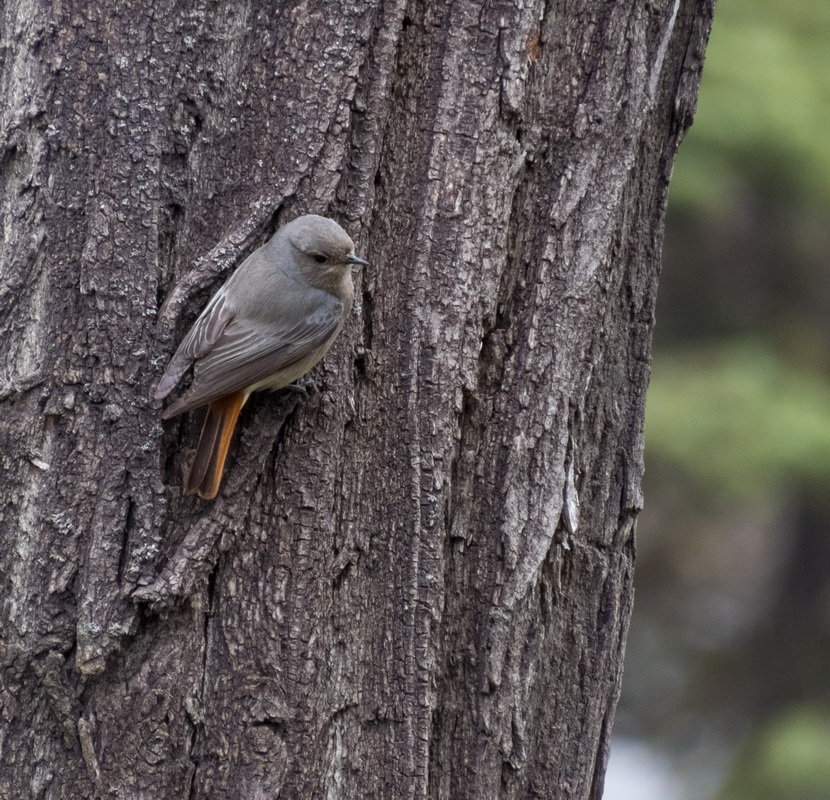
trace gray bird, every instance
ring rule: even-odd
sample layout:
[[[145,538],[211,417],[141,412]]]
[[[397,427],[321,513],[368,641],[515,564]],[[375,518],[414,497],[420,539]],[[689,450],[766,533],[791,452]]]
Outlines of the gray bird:
[[[178,347],[154,393],[154,398],[164,399],[193,365],[193,379],[189,390],[162,413],[164,420],[206,404],[208,409],[186,484],[186,493],[212,500],[218,493],[228,449],[240,411],[253,391],[282,388],[298,379],[322,358],[337,336],[352,306],[354,290],[350,266],[367,262],[355,255],[353,241],[335,221],[318,215],[304,215],[285,225],[265,244],[249,256],[214,295]]]

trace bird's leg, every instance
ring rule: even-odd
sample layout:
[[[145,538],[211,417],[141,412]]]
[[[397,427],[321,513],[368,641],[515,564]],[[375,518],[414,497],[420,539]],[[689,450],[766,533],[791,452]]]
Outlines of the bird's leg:
[[[303,380],[299,380],[284,387],[286,389],[296,391],[307,397],[308,396],[313,393],[319,392],[320,390],[317,383],[314,379],[307,379]]]

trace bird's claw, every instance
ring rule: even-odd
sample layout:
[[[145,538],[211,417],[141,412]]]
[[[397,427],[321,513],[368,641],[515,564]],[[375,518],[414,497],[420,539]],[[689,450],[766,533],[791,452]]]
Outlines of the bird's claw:
[[[311,394],[319,392],[320,390],[317,383],[314,379],[306,379],[286,385],[286,389],[296,391],[307,397]]]

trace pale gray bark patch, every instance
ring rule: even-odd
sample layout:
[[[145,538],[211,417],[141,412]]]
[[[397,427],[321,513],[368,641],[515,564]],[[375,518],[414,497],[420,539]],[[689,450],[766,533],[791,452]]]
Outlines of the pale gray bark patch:
[[[712,8],[705,0],[474,2],[104,3],[7,0],[0,23],[2,271],[0,275],[0,553],[0,720],[0,797],[50,798],[600,798],[632,596],[635,522],[641,506],[642,432],[666,189],[676,147],[692,117]],[[181,496],[181,483],[201,421],[196,413],[163,426],[151,393],[177,341],[229,270],[285,220],[305,211],[335,215],[371,262],[357,273],[357,311],[315,375],[320,393],[255,396],[244,410],[220,497],[212,504]]]

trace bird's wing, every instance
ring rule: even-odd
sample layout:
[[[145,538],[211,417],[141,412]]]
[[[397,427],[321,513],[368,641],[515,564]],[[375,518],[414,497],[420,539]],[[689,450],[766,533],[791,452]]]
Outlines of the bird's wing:
[[[169,407],[164,413],[165,418],[205,404],[223,395],[242,390],[263,381],[320,350],[335,336],[342,319],[342,304],[337,298],[326,294],[326,300],[302,318],[285,323],[270,323],[240,318],[232,318],[209,351],[195,361],[193,384],[188,393]]]
[[[176,386],[184,374],[196,360],[210,352],[234,317],[234,313],[227,300],[225,292],[220,290],[214,296],[185,336],[171,360],[154,393],[155,399],[164,399]]]

